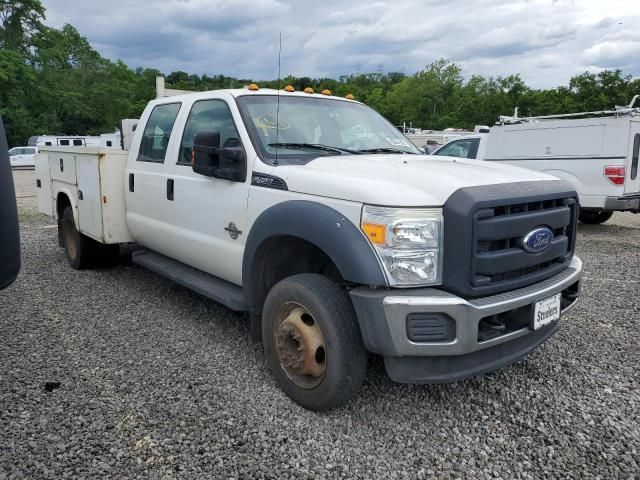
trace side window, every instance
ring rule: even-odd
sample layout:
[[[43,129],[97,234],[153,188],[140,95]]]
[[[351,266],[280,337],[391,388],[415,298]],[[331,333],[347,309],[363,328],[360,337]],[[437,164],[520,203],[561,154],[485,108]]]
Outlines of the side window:
[[[195,135],[200,132],[207,131],[215,131],[220,133],[220,148],[231,147],[240,145],[239,135],[235,126],[231,112],[226,102],[219,100],[202,100],[194,103],[186,123],[183,135],[177,164],[184,165],[191,165],[193,142]]]
[[[64,146],[69,146],[69,140],[67,139],[62,139],[64,140],[59,140],[59,145]]]
[[[441,149],[435,155],[444,156],[449,156],[463,158],[468,158],[469,152],[471,148],[472,143],[472,139],[465,139],[452,142]]]
[[[36,153],[36,149],[32,147],[30,147],[26,149],[26,154],[33,155]]]
[[[52,146],[52,142],[50,141],[46,141],[45,144],[47,146]]]
[[[161,163],[164,162],[166,152],[173,127],[180,108],[180,102],[155,106],[145,126],[142,137],[137,161],[157,162]]]
[[[83,140],[81,139],[74,139],[73,141],[73,145],[76,146],[82,146],[83,144]]]

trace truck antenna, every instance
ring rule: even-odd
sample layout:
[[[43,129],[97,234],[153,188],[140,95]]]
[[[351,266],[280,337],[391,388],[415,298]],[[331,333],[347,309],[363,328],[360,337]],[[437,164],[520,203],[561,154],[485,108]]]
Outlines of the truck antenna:
[[[281,81],[281,62],[282,40],[282,32],[280,32],[279,37],[278,65],[277,97],[276,122],[276,145],[274,166],[278,166],[278,159],[279,125],[279,108],[280,104],[279,99],[280,99]]]

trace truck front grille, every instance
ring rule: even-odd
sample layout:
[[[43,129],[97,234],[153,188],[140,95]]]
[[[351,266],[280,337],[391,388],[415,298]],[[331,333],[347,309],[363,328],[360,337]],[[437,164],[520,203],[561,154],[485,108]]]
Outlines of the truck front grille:
[[[556,274],[569,264],[573,255],[578,205],[576,194],[568,189],[568,185],[561,181],[529,182],[492,186],[473,187],[457,190],[446,203],[444,210],[445,240],[443,271],[443,286],[454,293],[468,297],[491,295],[523,287],[545,279]],[[553,233],[552,245],[541,253],[530,253],[524,250],[523,243],[525,235],[540,227],[548,227]]]
[[[556,270],[557,265],[563,266],[572,254],[575,232],[576,201],[572,198],[558,198],[549,200],[496,206],[478,211],[474,217],[475,246],[472,258],[472,272],[471,283],[475,286],[482,286],[506,284],[515,279],[537,278],[546,275],[547,270]],[[552,245],[542,253],[532,254],[525,251],[521,245],[522,239],[530,230],[544,225],[553,231]]]

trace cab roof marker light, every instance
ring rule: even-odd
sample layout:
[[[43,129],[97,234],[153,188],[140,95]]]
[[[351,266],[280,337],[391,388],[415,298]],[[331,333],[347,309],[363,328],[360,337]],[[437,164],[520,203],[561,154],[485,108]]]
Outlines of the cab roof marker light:
[[[312,94],[314,93],[314,89],[311,87],[307,87],[304,89],[304,93]]]
[[[349,93],[350,94],[345,95],[345,98],[349,100],[354,100],[355,98],[353,94]]]
[[[253,83],[252,83],[247,86],[248,90],[253,91],[257,91],[259,90],[259,86],[257,84]]]
[[[295,90],[295,89],[292,85],[288,85],[284,87],[284,91],[289,92],[294,92]]]
[[[332,95],[332,93],[329,89],[325,89],[321,92],[323,95],[330,96]]]

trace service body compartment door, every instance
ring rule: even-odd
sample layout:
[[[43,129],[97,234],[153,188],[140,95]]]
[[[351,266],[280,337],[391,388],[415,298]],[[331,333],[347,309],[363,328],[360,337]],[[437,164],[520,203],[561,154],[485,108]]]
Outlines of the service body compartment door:
[[[69,184],[74,185],[76,184],[76,155],[68,152],[62,152],[50,151],[49,154],[50,174],[52,179]]]
[[[36,188],[38,211],[47,215],[55,217],[56,214],[52,194],[52,189],[50,172],[49,153],[39,153],[36,157],[35,175],[36,179]]]
[[[100,175],[98,157],[95,155],[83,155],[81,154],[76,156],[76,162],[78,186],[78,229],[82,233],[101,242],[104,242],[104,237],[101,202],[102,198],[100,184]]]
[[[624,192],[625,196],[636,195],[640,193],[640,120],[633,119],[630,121],[629,152],[627,158],[626,172],[625,187]]]

